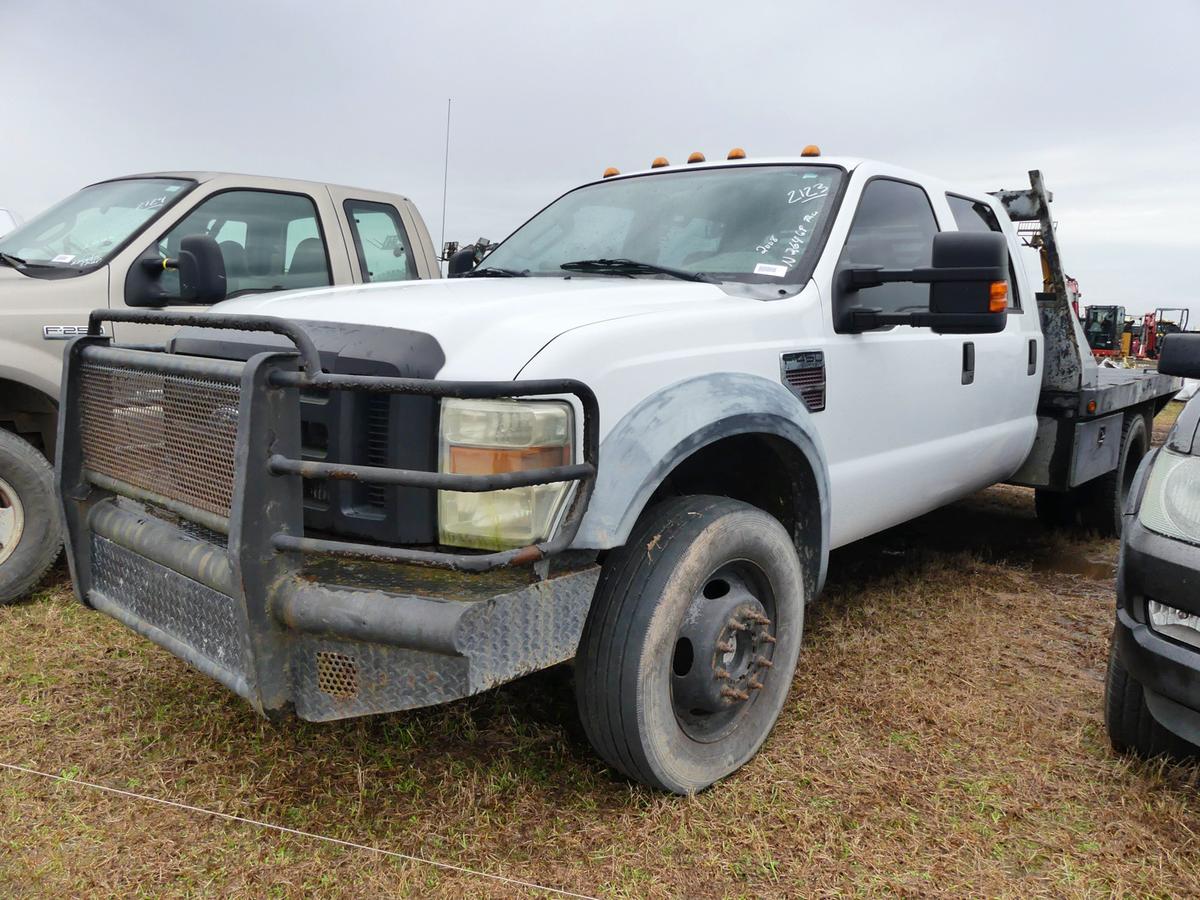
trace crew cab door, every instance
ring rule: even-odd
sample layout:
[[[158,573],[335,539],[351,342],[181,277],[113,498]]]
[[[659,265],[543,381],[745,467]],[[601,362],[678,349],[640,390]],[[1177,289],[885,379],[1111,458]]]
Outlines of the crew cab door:
[[[168,306],[179,291],[177,271],[152,271],[153,262],[177,255],[182,238],[202,233],[217,240],[225,265],[229,298],[246,294],[316,287],[352,282],[352,269],[335,210],[322,188],[316,191],[267,179],[248,179],[234,183],[227,179],[215,179],[193,192],[172,217],[135,241],[114,266],[110,283],[110,307],[119,308],[158,288],[165,292]],[[117,338],[125,342],[160,342],[173,330],[158,326],[122,324],[115,327]]]
[[[440,277],[435,253],[424,225],[409,201],[391,194],[330,186],[328,190],[332,206],[335,210],[342,236],[351,256],[354,281],[358,283],[375,283]]]
[[[1015,407],[1002,388],[1001,360],[1018,350],[1020,339],[1010,323],[1005,332],[994,335],[950,335],[910,326],[886,327],[859,334],[838,333],[836,325],[843,305],[858,304],[896,314],[929,308],[929,285],[889,283],[852,293],[842,290],[836,273],[848,264],[904,269],[931,265],[933,235],[954,227],[943,199],[923,185],[892,176],[855,173],[815,278],[830,301],[826,324],[831,333],[827,351],[827,407],[818,426],[830,461],[832,543],[836,547],[907,520],[1009,476],[1028,450],[1006,425]]]

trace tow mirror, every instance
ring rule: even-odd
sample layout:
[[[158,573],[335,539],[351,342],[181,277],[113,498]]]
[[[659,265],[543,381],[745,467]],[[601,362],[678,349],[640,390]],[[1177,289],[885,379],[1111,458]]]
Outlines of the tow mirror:
[[[1200,377],[1200,334],[1173,333],[1162,338],[1158,363],[1158,371],[1163,374],[1195,379]]]
[[[225,299],[227,292],[227,279],[222,253],[215,239],[207,235],[193,235],[182,238],[178,257],[175,261],[168,260],[165,266],[179,269],[180,297],[184,302],[200,304],[212,304]]]
[[[899,325],[930,328],[939,333],[962,334],[995,333],[1004,330],[1007,316],[1007,241],[1001,233],[944,232],[933,236],[932,266],[912,269],[887,270],[880,267],[846,266],[838,272],[839,289],[844,299],[838,326],[840,332],[856,333],[881,327]],[[931,285],[928,312],[888,313],[869,306],[869,293],[862,296],[862,305],[853,305],[853,293],[888,283],[926,283]]]

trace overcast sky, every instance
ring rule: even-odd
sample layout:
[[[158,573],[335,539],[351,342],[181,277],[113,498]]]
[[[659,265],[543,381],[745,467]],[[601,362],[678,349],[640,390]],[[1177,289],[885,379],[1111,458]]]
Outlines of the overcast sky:
[[[453,97],[446,238],[502,237],[556,195],[612,166],[640,169],[659,153],[681,162],[692,149],[719,156],[736,144],[753,156],[793,154],[815,142],[827,153],[881,158],[984,189],[1026,186],[1026,170],[1041,167],[1054,194],[1066,269],[1080,281],[1085,303],[1122,303],[1132,311],[1190,303],[1200,316],[1197,279],[1200,215],[1200,1],[1110,2],[779,2],[409,3],[355,0],[332,2],[42,3],[0,0],[0,80],[5,125],[0,130],[0,204],[29,217],[84,184],[120,174],[162,169],[215,169],[300,177],[405,193],[418,202],[436,242],[440,234],[446,97]]]

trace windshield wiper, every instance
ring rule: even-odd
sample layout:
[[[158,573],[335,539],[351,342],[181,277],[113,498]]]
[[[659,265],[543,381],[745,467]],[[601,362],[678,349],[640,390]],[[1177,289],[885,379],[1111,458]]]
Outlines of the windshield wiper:
[[[700,272],[692,272],[680,269],[622,258],[608,259],[601,258],[568,262],[561,264],[560,269],[575,272],[621,275],[632,277],[643,274],[661,274],[687,281],[717,283],[717,279]]]
[[[485,267],[475,269],[465,274],[463,277],[528,277],[530,271],[526,270],[517,270],[500,267]]]
[[[46,263],[30,262],[24,259],[8,253],[0,251],[0,260],[15,268],[59,269],[63,267]]]

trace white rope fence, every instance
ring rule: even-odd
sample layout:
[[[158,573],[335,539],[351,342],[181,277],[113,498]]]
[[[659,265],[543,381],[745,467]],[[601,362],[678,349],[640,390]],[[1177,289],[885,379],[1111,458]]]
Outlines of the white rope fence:
[[[471,869],[457,865],[393,851],[227,813],[217,811],[73,778],[66,777],[0,761],[0,768],[27,775],[34,776],[134,799],[283,833],[325,842],[331,844],[432,867],[550,894],[586,900],[599,900],[593,896],[580,894],[523,880]]]

